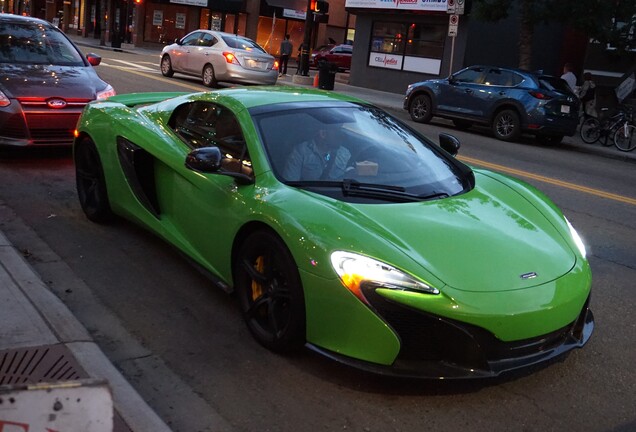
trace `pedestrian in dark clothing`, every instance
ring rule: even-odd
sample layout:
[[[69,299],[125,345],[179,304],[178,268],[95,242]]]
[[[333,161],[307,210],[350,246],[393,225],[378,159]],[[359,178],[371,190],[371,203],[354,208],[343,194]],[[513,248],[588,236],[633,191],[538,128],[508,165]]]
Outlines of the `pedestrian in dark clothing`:
[[[284,39],[281,43],[280,50],[280,72],[279,76],[287,75],[287,69],[289,58],[293,50],[293,46],[289,39],[291,35],[287,34]]]

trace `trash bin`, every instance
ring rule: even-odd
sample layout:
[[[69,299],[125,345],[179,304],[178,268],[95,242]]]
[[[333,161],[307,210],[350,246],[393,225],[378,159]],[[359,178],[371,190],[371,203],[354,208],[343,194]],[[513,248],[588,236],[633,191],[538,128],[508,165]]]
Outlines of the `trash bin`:
[[[335,79],[337,68],[335,64],[329,62],[323,61],[318,64],[319,76],[318,88],[326,90],[334,90]]]
[[[121,39],[119,34],[118,33],[114,33],[112,36],[111,44],[113,48],[121,48]]]

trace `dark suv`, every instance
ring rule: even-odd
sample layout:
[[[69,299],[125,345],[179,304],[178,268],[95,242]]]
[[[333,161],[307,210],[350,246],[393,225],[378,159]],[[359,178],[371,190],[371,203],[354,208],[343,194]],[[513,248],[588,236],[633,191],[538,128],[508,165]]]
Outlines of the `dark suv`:
[[[481,65],[469,67],[459,71],[446,79],[428,80],[409,85],[405,94],[404,107],[416,122],[427,123],[435,116],[451,119],[458,128],[466,129],[475,124],[490,126],[496,138],[507,141],[512,141],[518,138],[522,132],[534,134],[538,140],[545,143],[554,144],[561,142],[563,136],[571,136],[575,133],[578,120],[579,100],[571,91],[565,81],[557,77],[520,70]]]

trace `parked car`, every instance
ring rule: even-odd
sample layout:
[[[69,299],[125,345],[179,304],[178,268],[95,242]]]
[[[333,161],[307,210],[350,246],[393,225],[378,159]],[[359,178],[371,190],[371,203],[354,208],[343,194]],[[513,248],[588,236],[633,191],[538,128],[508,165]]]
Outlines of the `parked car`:
[[[272,85],[276,83],[278,76],[278,61],[254,41],[243,36],[216,31],[206,30],[195,30],[174,43],[163,48],[161,55],[160,66],[161,71],[164,76],[171,77],[175,72],[193,76],[201,77],[204,85],[211,87],[216,86],[218,81],[245,84],[259,84]]]
[[[15,146],[71,145],[73,140],[73,133],[78,119],[85,105],[92,100],[106,98],[115,94],[113,88],[98,77],[93,67],[101,62],[101,57],[95,54],[88,54],[85,58],[79,50],[58,28],[43,20],[11,14],[0,14],[0,145]]]
[[[466,68],[444,79],[428,80],[408,85],[404,101],[404,109],[408,110],[413,120],[422,123],[429,122],[433,116],[451,119],[458,128],[465,129],[475,124],[490,126],[496,138],[506,141],[515,141],[523,132],[535,135],[539,141],[550,144],[560,143],[564,136],[572,136],[576,131],[578,122],[579,100],[571,91],[565,81],[557,77],[521,70],[479,65]]]
[[[335,47],[335,44],[325,44],[327,45],[322,45],[312,50],[310,58],[310,67],[317,68],[318,64],[316,60],[316,57],[322,58],[325,55],[334,47]]]
[[[332,46],[332,47],[328,49],[324,48],[312,54],[311,58],[310,65],[314,67],[318,67],[321,61],[326,61],[335,65],[338,70],[349,70],[351,66],[351,61],[353,46],[346,44]]]
[[[592,278],[583,242],[566,218],[546,196],[523,182],[488,170],[471,168],[453,156],[459,149],[458,139],[441,133],[438,146],[383,110],[354,98],[313,89],[253,86],[196,93],[155,93],[119,95],[104,103],[90,103],[80,120],[74,152],[79,202],[88,219],[105,224],[117,215],[134,221],[169,242],[211,274],[219,287],[235,294],[250,332],[264,347],[281,353],[306,346],[328,357],[372,372],[427,377],[489,377],[552,359],[587,342],[595,325],[589,306]]]

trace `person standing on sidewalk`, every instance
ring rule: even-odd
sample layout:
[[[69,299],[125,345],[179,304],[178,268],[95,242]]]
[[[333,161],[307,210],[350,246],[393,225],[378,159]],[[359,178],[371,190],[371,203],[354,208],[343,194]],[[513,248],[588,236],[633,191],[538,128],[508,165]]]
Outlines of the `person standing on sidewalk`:
[[[577,94],[577,80],[576,76],[573,72],[573,65],[570,63],[565,63],[563,71],[563,75],[561,75],[561,79],[565,80],[573,93]]]
[[[289,58],[291,54],[293,49],[293,45],[289,39],[291,35],[287,34],[284,39],[281,43],[280,50],[280,72],[279,76],[287,75],[287,69]]]

